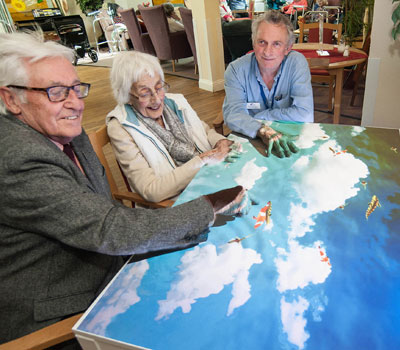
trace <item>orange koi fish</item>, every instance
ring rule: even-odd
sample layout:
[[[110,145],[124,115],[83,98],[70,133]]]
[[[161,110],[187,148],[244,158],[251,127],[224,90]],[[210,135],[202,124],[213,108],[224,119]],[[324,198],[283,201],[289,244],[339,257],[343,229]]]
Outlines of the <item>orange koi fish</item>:
[[[362,186],[363,184],[364,189],[366,189],[367,182],[365,181],[361,181]]]
[[[318,246],[320,255],[321,257],[321,262],[325,262],[326,263],[330,266],[331,266],[330,260],[326,255],[324,251],[322,250],[320,246]]]
[[[331,147],[329,147],[329,150],[331,150],[334,156],[342,154],[347,153],[347,149],[346,149],[342,151],[336,151]]]
[[[267,205],[261,209],[257,217],[253,216],[253,219],[257,220],[254,226],[255,229],[261,226],[263,222],[267,222],[266,223],[267,226],[270,222],[271,212],[272,206],[271,201],[268,201]]]
[[[376,195],[373,195],[371,200],[366,211],[366,213],[365,215],[367,220],[371,214],[377,207],[381,207],[379,200]]]
[[[390,150],[395,151],[393,152],[398,153],[397,150],[397,148],[395,147],[391,147]]]
[[[342,154],[347,153],[347,149],[345,149],[345,150],[337,152],[334,154],[336,156]]]

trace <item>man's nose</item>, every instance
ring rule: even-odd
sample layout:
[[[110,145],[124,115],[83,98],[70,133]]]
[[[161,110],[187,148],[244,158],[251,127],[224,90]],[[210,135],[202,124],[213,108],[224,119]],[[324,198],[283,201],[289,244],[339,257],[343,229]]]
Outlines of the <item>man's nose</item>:
[[[84,105],[83,99],[79,98],[77,92],[76,92],[72,89],[70,89],[68,93],[68,95],[65,101],[70,104],[72,104],[74,108],[78,107],[78,108]]]
[[[269,44],[265,45],[264,52],[264,54],[268,56],[272,53],[272,49],[271,45],[267,45]]]

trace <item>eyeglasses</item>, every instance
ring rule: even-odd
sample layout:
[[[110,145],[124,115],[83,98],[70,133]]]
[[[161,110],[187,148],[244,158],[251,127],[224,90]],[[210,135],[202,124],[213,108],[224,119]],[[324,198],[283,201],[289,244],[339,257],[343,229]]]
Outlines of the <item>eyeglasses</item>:
[[[168,91],[170,86],[165,82],[162,82],[161,87],[160,85],[156,87],[155,86],[154,92],[151,88],[142,89],[141,92],[136,95],[134,94],[130,94],[133,96],[139,99],[139,101],[144,102],[149,102],[153,96],[154,97],[156,95],[160,98],[164,96],[167,91]]]
[[[52,102],[61,102],[67,99],[69,95],[70,90],[73,90],[79,99],[84,98],[88,96],[90,87],[91,85],[87,83],[81,83],[71,86],[53,86],[46,88],[38,88],[22,86],[12,85],[8,85],[8,87],[13,88],[26,90],[33,91],[42,91],[47,93],[48,99]]]

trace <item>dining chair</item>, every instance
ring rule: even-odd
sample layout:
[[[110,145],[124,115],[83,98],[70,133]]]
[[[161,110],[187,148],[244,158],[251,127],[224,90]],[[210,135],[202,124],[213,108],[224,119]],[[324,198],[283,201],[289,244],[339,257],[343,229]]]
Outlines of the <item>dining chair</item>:
[[[362,63],[357,65],[355,69],[352,72],[351,77],[354,83],[353,88],[352,95],[350,103],[351,106],[354,106],[355,99],[357,94],[359,85],[364,69],[366,69],[368,60],[366,60]],[[371,29],[369,29],[366,37],[363,44],[362,49],[367,55],[369,54],[371,38]]]
[[[328,0],[328,5],[324,6],[323,9],[329,12],[328,17],[330,23],[335,23],[336,21],[337,25],[340,22],[343,11],[342,2],[342,0]]]
[[[33,332],[21,337],[0,345],[0,350],[38,350],[52,348],[55,346],[72,339],[75,337],[72,328],[83,314],[80,313]]]
[[[290,13],[290,21],[292,22],[294,29],[296,29],[298,25],[298,17],[300,16],[304,17],[305,12],[307,8],[307,6],[303,5],[293,5],[293,10],[295,10]],[[299,15],[300,13],[301,11],[301,15]]]
[[[335,77],[329,74],[328,70],[324,69],[314,68],[310,67],[311,79],[313,83],[327,83],[329,87],[328,99],[328,109],[331,111],[333,108],[333,95],[335,81]],[[308,42],[319,42],[319,22],[310,23],[306,23],[300,22],[299,25],[300,32],[299,33],[299,43],[304,43],[304,34],[307,29],[308,31]],[[342,33],[342,23],[336,24],[328,23],[323,21],[323,42],[328,44],[332,44],[334,39],[334,30],[337,34],[336,42],[340,42],[341,37]]]
[[[154,47],[148,33],[144,33],[140,25],[134,9],[132,8],[125,10],[121,11],[121,15],[127,28],[130,37],[133,45],[134,49],[141,52],[150,54],[154,56],[156,55]]]
[[[223,111],[221,110],[218,114],[216,118],[214,119],[212,123],[213,127],[216,131],[218,133],[224,136],[228,136],[231,131],[229,128],[227,132],[225,132],[225,128],[227,128],[228,127],[224,124]]]
[[[194,31],[193,25],[192,10],[184,7],[180,7],[179,10],[182,21],[182,22],[184,26],[188,41],[190,45],[193,54],[195,66],[195,74],[199,73],[198,72],[197,56],[195,40]]]
[[[227,47],[231,56],[232,61],[244,55],[253,49],[253,44],[251,38],[251,27],[252,21],[248,19],[244,19],[239,21],[224,22],[222,25],[222,33]]]
[[[166,200],[158,202],[151,202],[146,200],[137,193],[131,191],[129,184],[119,165],[118,164],[118,169],[124,181],[127,190],[123,191],[119,190],[113,175],[104,150],[104,147],[111,144],[110,139],[108,135],[106,126],[104,125],[98,130],[88,134],[89,139],[99,159],[105,170],[113,198],[121,202],[124,200],[130,201],[134,207],[135,203],[150,208],[165,208],[173,205],[174,201],[170,200]]]
[[[193,55],[192,50],[188,41],[185,30],[171,33],[169,30],[168,24],[165,12],[162,6],[145,7],[139,4],[138,7],[142,17],[148,31],[157,56],[159,60],[172,60],[172,64],[173,72],[175,72],[175,60],[194,56]]]
[[[307,23],[299,22],[299,44],[304,42],[305,33],[308,31],[308,42],[319,42],[319,22]],[[342,23],[337,24],[331,23],[323,22],[323,42],[327,44],[334,44],[334,35],[336,35],[336,40],[339,44],[342,34]]]

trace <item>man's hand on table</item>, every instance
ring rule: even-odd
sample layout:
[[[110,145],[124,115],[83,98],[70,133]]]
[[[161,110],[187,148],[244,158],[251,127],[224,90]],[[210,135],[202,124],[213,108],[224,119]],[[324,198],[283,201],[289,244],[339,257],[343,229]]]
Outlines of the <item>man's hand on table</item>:
[[[228,215],[247,214],[250,208],[251,203],[248,197],[247,192],[242,186],[238,186],[223,190],[210,194],[203,196],[208,200],[212,206],[214,210],[214,214]]]
[[[292,141],[292,137],[283,134],[276,131],[267,125],[264,125],[258,130],[257,135],[263,142],[267,146],[266,153],[268,158],[273,152],[278,158],[289,157],[294,153],[298,153],[298,149]]]

